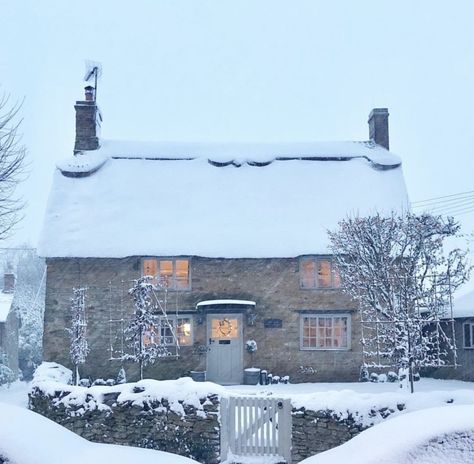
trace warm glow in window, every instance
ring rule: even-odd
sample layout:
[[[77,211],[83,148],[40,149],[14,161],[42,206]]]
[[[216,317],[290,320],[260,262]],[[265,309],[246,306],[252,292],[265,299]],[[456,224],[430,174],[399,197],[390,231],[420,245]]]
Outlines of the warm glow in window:
[[[184,318],[173,316],[166,317],[156,317],[155,327],[145,332],[143,336],[143,343],[146,345],[152,344],[170,346],[175,346],[179,343],[179,346],[192,345],[192,323],[190,318]]]
[[[149,276],[156,277],[157,275],[157,260],[155,259],[144,259],[143,262],[143,275],[145,276]]]
[[[301,261],[300,272],[301,286],[304,288],[313,288],[315,285],[315,270],[316,264],[314,260],[310,259],[306,259]]]
[[[302,317],[301,336],[301,349],[347,349],[349,345],[348,331],[349,331],[349,316],[338,316],[326,315],[322,316],[310,315]]]
[[[340,287],[340,277],[331,259],[329,258],[308,257],[300,259],[300,267],[299,271],[300,275],[300,284],[301,288],[335,288]]]
[[[189,264],[188,260],[176,260],[176,288],[181,289],[188,288],[189,284]]]
[[[317,260],[318,267],[317,286],[320,287],[331,287],[331,262],[328,260]]]
[[[168,259],[146,258],[143,261],[143,275],[149,275],[155,277],[157,282],[161,287],[174,290],[185,290],[190,289],[189,259]]]

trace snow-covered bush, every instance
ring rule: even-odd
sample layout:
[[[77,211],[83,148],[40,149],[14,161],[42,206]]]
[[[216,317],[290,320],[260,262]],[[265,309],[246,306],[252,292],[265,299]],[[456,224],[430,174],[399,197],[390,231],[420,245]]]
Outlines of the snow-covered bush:
[[[398,381],[398,375],[393,371],[389,371],[387,374],[387,381],[393,383]]]
[[[368,370],[365,366],[361,366],[360,370],[359,381],[362,382],[368,382],[369,380],[369,374]]]
[[[60,364],[53,362],[44,362],[38,366],[34,373],[33,378],[33,382],[52,381],[61,383],[66,384],[72,384],[72,371],[64,366]]]
[[[15,375],[12,369],[11,369],[6,365],[0,362],[0,385],[12,383],[15,379]]]
[[[378,377],[378,381],[379,383],[383,383],[387,382],[387,375],[383,373],[380,373]]]
[[[92,386],[106,386],[107,384],[105,380],[101,378],[97,378],[99,379],[94,380],[92,384]]]
[[[125,370],[122,366],[118,373],[116,381],[117,384],[123,384],[127,382],[127,379]]]
[[[91,382],[90,379],[86,378],[81,378],[79,382],[79,386],[84,387],[89,387],[91,386]]]
[[[379,375],[377,373],[373,372],[370,375],[370,382],[377,383],[379,380]]]

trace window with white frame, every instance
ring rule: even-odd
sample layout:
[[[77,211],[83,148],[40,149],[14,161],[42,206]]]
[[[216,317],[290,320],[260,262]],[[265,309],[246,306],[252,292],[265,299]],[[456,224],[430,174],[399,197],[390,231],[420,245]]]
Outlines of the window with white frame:
[[[190,260],[187,258],[168,258],[164,259],[160,258],[144,258],[142,262],[142,274],[145,276],[151,276],[155,278],[157,282],[161,287],[173,290],[191,290],[190,267]]]
[[[300,348],[303,350],[346,350],[350,348],[350,314],[302,314],[300,317]]]
[[[168,316],[157,316],[156,319],[155,325],[152,329],[145,332],[143,338],[144,345],[147,345],[152,343],[157,345],[170,346],[183,346],[192,345],[193,341],[192,336],[192,321],[190,317]]]
[[[301,257],[299,265],[300,287],[305,289],[340,288],[340,277],[338,272],[331,257]]]
[[[463,324],[463,347],[467,349],[474,349],[474,323],[472,322],[468,322]]]

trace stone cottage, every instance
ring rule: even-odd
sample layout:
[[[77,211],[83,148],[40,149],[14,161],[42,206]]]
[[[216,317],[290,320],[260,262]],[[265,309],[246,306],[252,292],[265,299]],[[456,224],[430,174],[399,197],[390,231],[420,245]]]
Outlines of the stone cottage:
[[[166,305],[169,324],[146,337],[144,344],[154,340],[169,347],[169,355],[146,367],[145,376],[158,379],[175,378],[193,371],[206,371],[207,379],[224,384],[241,383],[244,369],[253,366],[280,376],[289,375],[292,382],[357,380],[361,363],[360,330],[355,304],[339,290],[340,282],[328,249],[327,229],[336,227],[339,220],[350,214],[364,215],[378,211],[403,210],[408,203],[400,158],[389,151],[388,109],[374,109],[369,116],[369,141],[355,142],[260,144],[145,143],[105,140],[98,135],[101,119],[92,87],[87,87],[85,100],[76,102],[76,137],[74,155],[57,165],[40,242],[40,254],[46,258],[47,274],[43,359],[69,365],[67,327],[69,323],[69,307],[73,287],[86,287],[87,335],[91,351],[81,371],[85,377],[116,377],[128,348],[122,332],[134,308],[127,292],[137,277],[150,274],[160,285],[159,300]],[[124,363],[130,380],[136,373],[136,365]],[[246,347],[255,340],[258,350],[251,354]]]

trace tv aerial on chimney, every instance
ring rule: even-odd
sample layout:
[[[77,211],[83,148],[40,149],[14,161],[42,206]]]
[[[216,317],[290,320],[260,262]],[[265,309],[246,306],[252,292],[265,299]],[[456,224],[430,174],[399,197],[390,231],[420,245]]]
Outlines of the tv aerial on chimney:
[[[98,79],[102,74],[102,67],[101,63],[93,61],[87,60],[85,62],[85,69],[84,82],[88,82],[94,79],[94,102],[97,98],[97,85]]]

